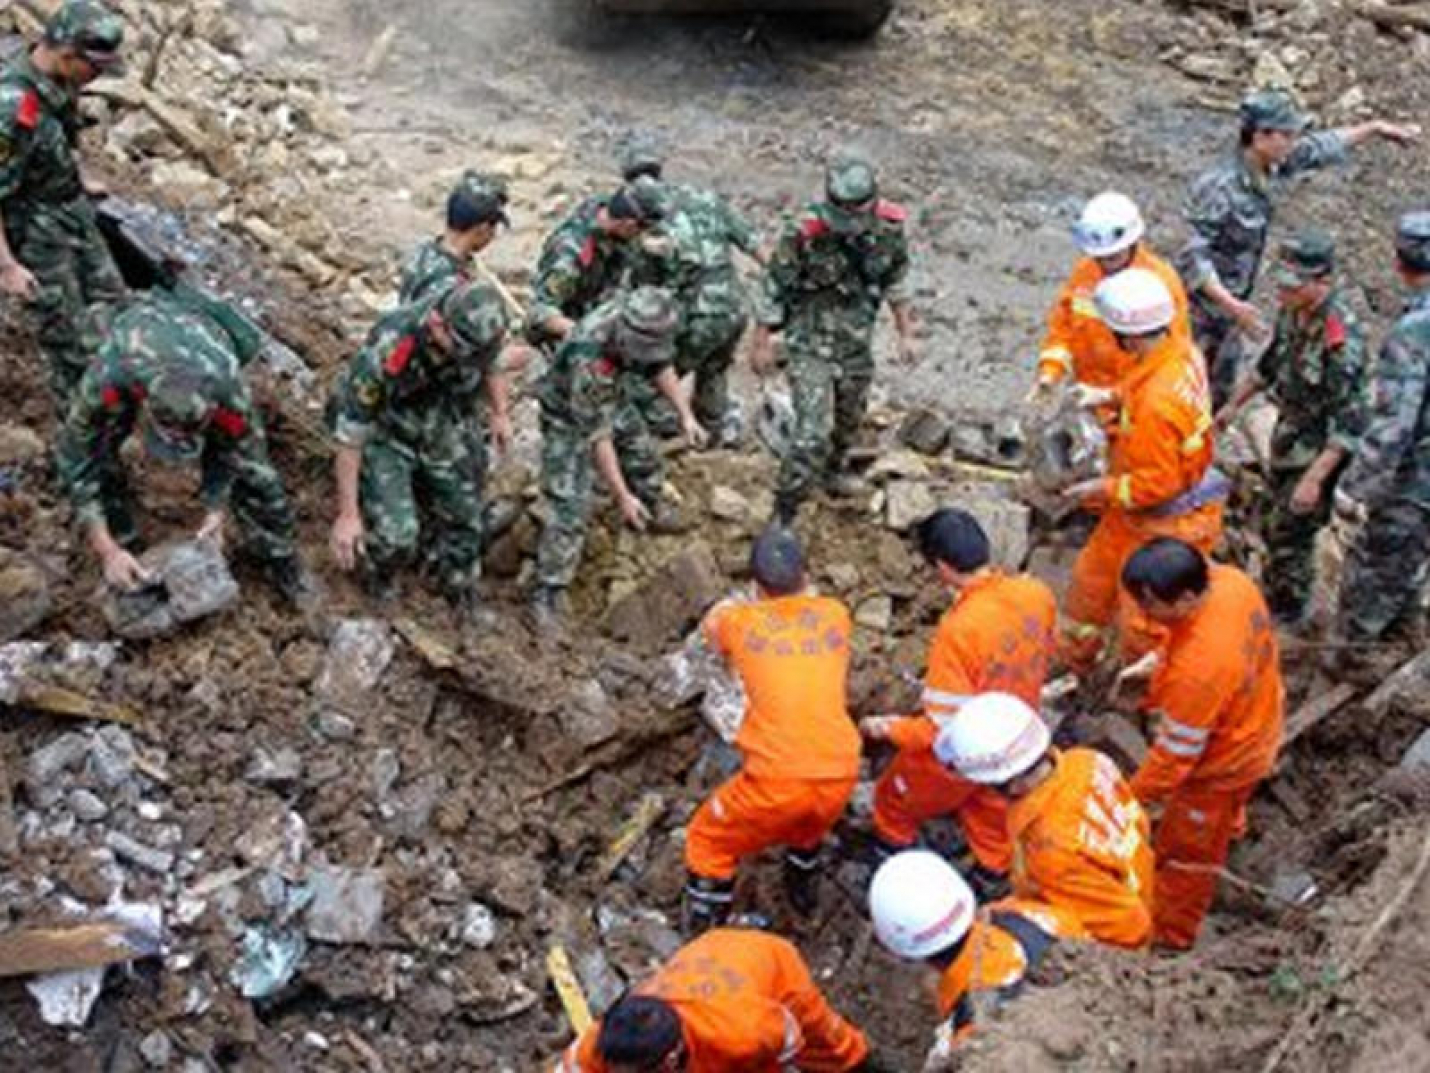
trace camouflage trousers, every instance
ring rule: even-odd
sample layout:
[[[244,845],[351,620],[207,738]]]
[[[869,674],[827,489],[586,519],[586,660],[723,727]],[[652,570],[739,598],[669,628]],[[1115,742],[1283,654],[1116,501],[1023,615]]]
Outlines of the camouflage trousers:
[[[874,369],[870,328],[840,333],[786,333],[786,375],[789,383],[794,420],[791,441],[778,475],[776,499],[780,510],[794,512],[816,487],[839,473],[865,415]]]
[[[1210,310],[1199,301],[1193,300],[1190,306],[1190,319],[1194,342],[1203,355],[1207,366],[1214,411],[1219,410],[1230,397],[1244,361],[1245,341],[1233,322],[1218,310]]]
[[[681,377],[693,374],[692,410],[698,422],[714,437],[719,437],[729,405],[728,373],[747,322],[743,311],[737,310],[726,314],[712,315],[694,314],[684,324],[677,339],[675,369]],[[675,409],[650,381],[643,381],[645,387],[633,400],[639,407],[649,429],[660,437],[669,438],[680,434],[679,421]]]
[[[229,463],[232,480],[224,506],[237,529],[239,553],[259,563],[268,564],[293,559],[297,553],[296,523],[295,514],[278,473],[268,457],[265,447],[260,440],[252,449],[237,454]],[[110,455],[100,465],[100,499],[109,531],[120,544],[132,549],[138,541],[132,490],[125,467],[116,455]]]
[[[1264,580],[1264,590],[1269,608],[1280,621],[1291,621],[1299,618],[1308,607],[1315,579],[1315,542],[1317,535],[1331,520],[1335,476],[1325,483],[1319,507],[1309,513],[1299,514],[1291,509],[1290,503],[1294,490],[1304,474],[1304,468],[1272,471],[1261,521],[1262,536],[1267,548],[1268,560]]]
[[[569,588],[579,569],[591,512],[596,472],[590,440],[576,433],[569,425],[543,417],[541,486],[548,513],[538,545],[536,560],[537,584],[554,589]],[[622,407],[611,432],[624,477],[633,494],[653,510],[660,499],[664,473],[661,454],[637,407],[629,405]]]
[[[1373,508],[1357,534],[1346,557],[1337,613],[1337,635],[1354,640],[1379,640],[1396,626],[1408,625],[1418,613],[1430,550],[1430,508],[1402,499],[1393,499]]]
[[[46,359],[52,399],[62,420],[67,412],[69,401],[106,331],[114,305],[123,299],[127,290],[107,245],[96,225],[93,208],[87,199],[70,205],[40,208],[25,217],[16,256],[34,274],[39,288],[31,307],[39,348]]]
[[[435,424],[418,445],[380,432],[364,445],[359,492],[366,534],[366,548],[372,570],[380,576],[419,561],[419,539],[424,550],[420,556],[433,567],[445,592],[459,595],[477,582],[481,567],[482,477],[471,451],[472,430],[468,421],[450,417]]]

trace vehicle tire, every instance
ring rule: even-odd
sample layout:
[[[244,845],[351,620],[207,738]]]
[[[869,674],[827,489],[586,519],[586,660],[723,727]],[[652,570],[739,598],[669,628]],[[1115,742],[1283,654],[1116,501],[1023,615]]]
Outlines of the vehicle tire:
[[[820,16],[818,25],[821,32],[830,37],[853,40],[871,37],[882,27],[892,12],[895,0],[870,0],[856,10],[833,11]]]

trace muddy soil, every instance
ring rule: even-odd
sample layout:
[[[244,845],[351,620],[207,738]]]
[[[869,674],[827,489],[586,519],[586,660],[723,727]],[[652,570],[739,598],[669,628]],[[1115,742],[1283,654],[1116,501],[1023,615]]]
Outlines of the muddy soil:
[[[1186,180],[1231,137],[1227,108],[1264,53],[1300,47],[1293,70],[1325,119],[1425,115],[1425,81],[1395,73],[1424,67],[1424,38],[1378,35],[1334,5],[1305,4],[1298,24],[1276,4],[1254,24],[1134,2],[983,3],[907,0],[878,40],[854,46],[811,40],[798,24],[761,20],[574,20],[565,0],[512,4],[234,0],[243,64],[333,93],[345,110],[344,162],[318,183],[275,166],[236,184],[247,208],[300,200],[357,266],[322,286],[215,231],[202,211],[190,220],[217,255],[208,274],[261,304],[267,324],[326,378],[361,335],[405,248],[430,231],[451,176],[472,163],[513,175],[517,224],[488,260],[519,292],[545,229],[580,196],[611,181],[614,144],[629,128],[652,128],[670,142],[673,174],[726,191],[767,231],[817,187],[820,157],[833,145],[861,143],[881,159],[886,193],[910,206],[927,347],[916,370],[887,370],[868,440],[886,445],[906,404],[985,412],[1013,406],[1030,371],[1041,313],[1072,257],[1066,227],[1085,196],[1113,184],[1139,197],[1160,246],[1174,245],[1176,204]],[[138,745],[167,777],[142,789],[163,820],[134,825],[136,838],[176,824],[183,863],[167,878],[126,871],[128,897],[166,899],[248,859],[250,835],[302,818],[308,859],[381,870],[387,879],[381,931],[363,944],[313,943],[291,983],[263,1002],[243,1000],[229,980],[242,931],[272,918],[256,875],[235,882],[175,929],[164,963],[112,974],[87,1029],[49,1028],[19,982],[0,981],[0,1068],[140,1069],[156,1032],[169,1041],[171,1069],[538,1069],[569,1037],[543,963],[554,942],[633,981],[669,950],[680,888],[682,825],[721,772],[721,755],[693,712],[665,713],[652,697],[651,656],[674,638],[621,646],[601,635],[606,609],[691,542],[625,536],[603,511],[575,599],[585,634],[579,643],[542,650],[528,636],[518,608],[535,522],[520,522],[488,562],[498,629],[463,638],[443,604],[405,580],[400,611],[458,652],[455,667],[440,671],[404,640],[375,689],[337,712],[319,693],[327,633],[284,613],[244,568],[245,606],[178,639],[128,646],[109,691],[144,713]],[[1288,872],[1310,872],[1320,892],[1308,911],[1275,909],[1243,886],[1226,890],[1201,950],[1176,960],[1071,950],[969,1053],[968,1069],[1254,1070],[1402,882],[1424,832],[1426,797],[1369,791],[1425,727],[1413,711],[1359,721],[1353,708],[1314,730],[1291,749],[1275,788],[1259,796],[1232,871],[1262,887]],[[860,630],[853,700],[860,715],[904,705],[941,597],[868,501],[818,505],[803,522],[820,585],[856,606],[889,597],[890,623]],[[832,859],[823,913],[804,923],[785,912],[772,860],[750,871],[740,898],[799,940],[833,997],[914,1070],[929,1030],[917,974],[879,952],[860,914],[858,861]],[[1285,1068],[1426,1068],[1424,890]],[[1348,169],[1305,185],[1282,221],[1333,220],[1376,330],[1392,307],[1385,224],[1420,193],[1425,155],[1370,147]],[[57,581],[45,639],[101,638],[93,565],[74,541],[42,458],[30,459],[0,519],[0,542],[45,557]],[[767,512],[773,465],[756,449],[725,456],[672,456],[671,481],[731,586],[739,580],[746,543]],[[99,828],[62,829],[20,789],[17,813],[39,817],[0,883],[8,924],[50,920],[57,896],[102,904],[109,878],[90,852]],[[360,593],[327,566],[328,466],[278,386],[269,388],[276,457],[299,506],[304,547],[324,576],[332,618],[371,613]],[[6,328],[0,394],[16,401],[5,421],[49,436],[50,420],[32,344]],[[608,883],[596,879],[597,860],[616,830],[651,791],[664,800],[662,818]],[[571,687],[592,682],[610,702],[618,736],[588,751],[572,739]],[[146,540],[155,541],[194,524],[183,487],[145,474]],[[0,729],[12,769],[70,725],[7,708]],[[501,496],[531,503],[535,438],[528,410],[521,449],[494,477]],[[276,782],[254,776],[256,754],[288,748],[298,754],[298,774]],[[150,193],[151,169],[108,160],[116,184],[135,196]],[[1230,76],[1207,84],[1181,75],[1199,55],[1219,60]],[[492,913],[496,935],[483,945],[465,935],[471,905]],[[1325,688],[1307,662],[1294,669],[1297,700]],[[709,513],[717,489],[738,491],[748,511]],[[858,857],[858,812],[841,833],[841,856]],[[541,792],[595,759],[585,778]]]

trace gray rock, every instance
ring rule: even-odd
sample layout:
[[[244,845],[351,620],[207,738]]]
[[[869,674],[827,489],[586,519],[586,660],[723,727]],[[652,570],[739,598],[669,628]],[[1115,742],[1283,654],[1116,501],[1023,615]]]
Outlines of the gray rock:
[[[613,706],[604,688],[595,679],[587,679],[575,687],[558,710],[558,716],[565,734],[583,748],[589,748],[613,738],[619,730],[619,722]]]
[[[272,751],[262,746],[257,746],[252,755],[244,777],[249,781],[261,785],[290,786],[298,781],[302,772],[302,758],[295,748],[285,746]]]
[[[331,703],[347,707],[364,705],[364,696],[379,683],[395,652],[395,641],[389,624],[379,619],[345,619],[338,623],[333,633],[324,665],[316,686],[318,694]]]
[[[143,1039],[139,1046],[140,1053],[148,1065],[153,1068],[164,1068],[171,1062],[173,1055],[173,1046],[168,1036],[161,1030],[155,1030]]]
[[[389,746],[378,750],[373,760],[370,771],[370,776],[373,793],[376,800],[381,803],[386,801],[401,774],[401,764],[396,750]]]
[[[68,794],[67,802],[71,811],[82,822],[96,822],[103,819],[108,814],[109,809],[105,802],[90,790],[82,788],[76,788]]]
[[[462,939],[465,944],[477,949],[485,949],[491,946],[496,937],[496,922],[494,913],[486,906],[476,901],[467,905],[464,911],[461,932]]]
[[[625,983],[612,967],[600,947],[578,954],[573,967],[594,1014],[600,1017],[625,991]]]
[[[893,480],[885,487],[885,523],[888,528],[900,532],[905,531],[938,508],[938,502],[928,484],[921,481]]]
[[[133,777],[137,749],[129,732],[119,726],[110,725],[100,728],[94,735],[89,754],[89,770],[102,785],[111,789],[121,786]]]
[[[29,761],[28,776],[32,793],[47,786],[65,771],[75,768],[89,754],[90,743],[86,736],[77,732],[68,732],[32,753]]]
[[[725,593],[727,584],[712,549],[705,541],[689,540],[685,549],[664,562],[646,582],[613,604],[608,613],[607,627],[614,637],[631,641],[646,649],[681,638],[706,610]]]
[[[892,624],[893,614],[893,599],[886,595],[878,595],[865,600],[858,605],[853,618],[857,625],[878,633],[887,632]]]
[[[324,737],[333,741],[344,741],[354,739],[356,732],[356,727],[353,720],[340,712],[330,709],[325,709],[318,714],[316,721],[316,729]]]
[[[1427,728],[1409,748],[1403,756],[1398,765],[1402,770],[1411,771],[1430,771],[1430,728]]]
[[[160,875],[167,875],[174,866],[174,854],[144,844],[121,832],[110,830],[105,837],[105,843],[120,859]]]
[[[237,601],[239,590],[221,550],[212,541],[191,540],[162,545],[144,553],[140,561],[156,579],[155,583],[133,593],[121,593],[107,587],[100,592],[100,606],[112,629],[120,636],[139,639],[169,635],[187,623],[223,611]]]
[[[381,925],[385,892],[385,876],[381,870],[325,867],[315,869],[309,876],[313,896],[306,915],[306,932],[312,939],[333,944],[371,944],[376,938]]]
[[[966,498],[957,495],[955,502],[976,517],[988,536],[994,561],[999,565],[1011,570],[1020,570],[1028,557],[1030,542],[1031,510],[1024,504],[986,496],[982,498]]]
[[[951,426],[947,419],[929,409],[919,409],[910,412],[901,424],[897,434],[899,442],[924,455],[939,455],[948,444]]]

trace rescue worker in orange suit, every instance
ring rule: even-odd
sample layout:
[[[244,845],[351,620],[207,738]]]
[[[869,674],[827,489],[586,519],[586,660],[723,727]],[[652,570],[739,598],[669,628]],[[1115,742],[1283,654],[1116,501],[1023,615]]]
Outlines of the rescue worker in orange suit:
[[[675,1073],[778,1073],[796,1068],[804,1073],[879,1073],[887,1068],[872,1057],[866,1036],[828,1005],[796,948],[787,940],[761,931],[717,927],[691,942],[633,993],[622,997],[569,1047],[554,1073]]]
[[[1213,448],[1209,385],[1201,358],[1185,337],[1171,332],[1178,311],[1170,291],[1156,274],[1133,267],[1104,280],[1093,294],[1098,312],[1132,362],[1116,389],[1074,388],[1081,404],[1097,408],[1114,401],[1119,408],[1115,435],[1111,438],[1107,476],[1073,484],[1063,495],[1102,516],[1074,564],[1059,642],[1059,654],[1066,666],[1082,675],[1091,669],[1102,650],[1106,633],[1119,617],[1119,576],[1126,559],[1145,542],[1157,536],[1177,536],[1208,552],[1220,538],[1228,480],[1212,466]],[[1124,604],[1121,627],[1124,656],[1139,656],[1157,647],[1161,631]]]
[[[1053,648],[1056,622],[1056,600],[1048,586],[1028,575],[1010,575],[990,564],[990,544],[985,532],[971,513],[943,508],[920,522],[916,532],[922,554],[956,598],[939,623],[929,651],[921,714],[909,717],[872,717],[860,723],[866,738],[892,742],[900,750],[876,784],[873,821],[877,837],[888,852],[913,845],[925,820],[948,815],[956,816],[976,863],[969,880],[985,895],[1006,888],[1005,878],[1011,860],[1005,801],[994,792],[947,770],[933,755],[932,748],[941,727],[969,697],[1000,690],[1038,706]]]
[[[915,849],[900,852],[886,860],[875,873],[868,894],[874,931],[883,946],[899,958],[923,963],[931,971],[925,984],[941,1019],[923,1067],[925,1071],[955,1068],[955,1048],[973,1033],[976,1022],[1019,994],[1026,976],[1035,969],[1055,940],[1044,922],[998,905],[979,907],[971,888],[947,861],[929,850]]]
[[[1158,720],[1156,737],[1145,760],[1131,780],[1132,790],[1147,808],[1162,810],[1153,841],[1157,862],[1153,941],[1162,947],[1190,949],[1213,898],[1217,876],[1233,839],[1244,833],[1246,805],[1258,783],[1271,772],[1283,738],[1284,695],[1276,637],[1267,605],[1253,581],[1236,568],[1209,563],[1200,550],[1185,541],[1162,537],[1147,544],[1129,558],[1122,575],[1122,584],[1149,617],[1170,631],[1141,706]]]
[[[1089,199],[1073,229],[1074,239],[1084,256],[1079,258],[1049,313],[1046,333],[1037,361],[1037,379],[1029,401],[1037,403],[1050,399],[1055,388],[1069,380],[1098,388],[1115,388],[1131,366],[1131,355],[1123,349],[1097,312],[1092,296],[1102,280],[1132,266],[1152,272],[1166,285],[1176,307],[1170,334],[1183,339],[1190,338],[1187,296],[1177,272],[1144,244],[1145,225],[1137,205],[1124,194],[1108,191]]]
[[[739,861],[770,846],[787,846],[784,864],[785,890],[793,910],[807,916],[817,908],[819,851],[823,839],[841,815],[857,781],[861,749],[860,736],[847,712],[846,692],[852,618],[839,601],[806,592],[804,557],[798,540],[789,530],[772,526],[754,542],[749,563],[759,598],[751,602],[725,602],[710,611],[702,627],[707,643],[728,662],[745,688],[746,713],[734,740],[744,759],[742,770],[717,789],[695,814],[687,832],[685,855],[688,872],[684,918],[687,932],[697,932],[728,919]]]
[[[1054,749],[1042,717],[1019,698],[994,692],[972,699],[942,728],[934,747],[938,759],[968,780],[994,789],[1008,800],[1009,835],[1013,844],[1012,897],[997,905],[1037,921],[1043,930],[1060,939],[1091,940],[1126,949],[1144,948],[1151,940],[1153,924],[1154,863],[1148,816],[1112,759],[1090,748]]]

